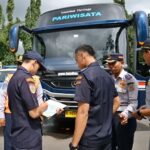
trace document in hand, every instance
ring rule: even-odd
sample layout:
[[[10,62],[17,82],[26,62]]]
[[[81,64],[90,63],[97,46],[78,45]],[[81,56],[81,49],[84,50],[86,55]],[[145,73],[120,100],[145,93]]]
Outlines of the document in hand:
[[[46,111],[44,111],[42,115],[49,118],[54,115],[56,114],[56,110],[60,108],[65,108],[67,105],[61,103],[55,100],[51,99],[50,99],[46,101],[48,103],[48,107]]]

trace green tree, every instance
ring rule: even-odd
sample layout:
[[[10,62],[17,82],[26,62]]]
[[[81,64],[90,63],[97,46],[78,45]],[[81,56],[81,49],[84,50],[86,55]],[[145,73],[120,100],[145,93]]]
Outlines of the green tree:
[[[2,27],[1,25],[2,29],[0,31],[0,59],[4,65],[9,64],[13,64],[15,62],[15,58],[14,53],[13,55],[10,51],[9,53],[9,41],[8,36],[9,30],[11,26],[12,24],[13,26],[13,16],[14,4],[13,0],[8,0],[6,11],[7,13],[7,18],[8,22],[9,23],[5,24],[5,17],[4,17],[2,8],[0,6],[0,19],[1,23]]]
[[[23,22],[17,17],[15,21],[15,25],[17,23],[18,24]]]
[[[2,29],[4,26],[5,22],[5,18],[3,12],[2,6],[0,4],[0,28]]]
[[[14,64],[15,60],[15,58],[14,53],[13,55],[10,51],[9,53],[9,49],[8,44],[9,46],[8,37],[8,26],[4,26],[1,31],[0,34],[0,59],[4,65],[13,64]]]
[[[8,0],[7,7],[7,18],[10,26],[11,25],[13,24],[13,18],[14,4],[14,0]]]
[[[27,9],[27,11],[25,17],[25,26],[26,26],[31,29],[34,27],[35,27],[37,21],[41,12],[40,13],[41,0],[31,0],[30,3],[30,5]],[[32,40],[31,36],[27,35],[24,33],[22,33],[21,36],[21,38],[23,42],[23,44],[25,51],[31,49],[32,47]]]
[[[133,47],[134,43],[134,39],[135,37],[134,33],[134,29],[131,25],[131,27],[129,27],[127,31],[128,37],[127,36],[128,40],[128,55],[130,56],[128,62],[131,67],[130,67],[131,72],[132,71],[131,68],[135,68],[133,67],[134,61],[133,63],[134,60],[133,55],[134,57],[133,53],[134,55],[134,45]],[[126,16],[129,20],[130,19],[132,18],[132,15],[128,14],[128,13],[125,7],[125,0],[114,0],[114,2],[119,4],[123,6],[125,10]]]
[[[2,10],[2,6],[0,4],[0,26],[2,26],[3,16]]]
[[[125,6],[125,0],[114,0],[114,2],[119,4],[123,6],[124,8]]]
[[[35,21],[35,25],[37,21],[41,13],[40,6],[41,8],[41,0],[36,0],[36,2],[35,7],[36,5],[35,18],[36,22]]]

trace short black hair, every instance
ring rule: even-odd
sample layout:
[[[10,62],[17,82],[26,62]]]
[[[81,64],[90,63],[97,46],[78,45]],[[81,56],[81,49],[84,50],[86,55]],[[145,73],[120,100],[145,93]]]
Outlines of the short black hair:
[[[75,54],[78,54],[76,53],[83,51],[81,52],[86,52],[90,55],[94,57],[95,57],[95,51],[92,46],[84,44],[82,45],[81,45],[77,48],[75,50]]]
[[[23,57],[23,62],[26,62],[27,63],[31,61],[32,60],[34,59],[32,59]]]

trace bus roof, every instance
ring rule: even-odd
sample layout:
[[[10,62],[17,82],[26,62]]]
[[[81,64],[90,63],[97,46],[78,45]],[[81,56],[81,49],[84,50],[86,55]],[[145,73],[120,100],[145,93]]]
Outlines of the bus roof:
[[[33,29],[32,32],[34,33],[38,33],[49,32],[53,30],[59,30],[76,28],[80,28],[87,27],[87,28],[92,27],[105,27],[103,28],[113,27],[128,26],[130,22],[130,21],[126,19],[125,11],[123,7],[121,5],[113,3],[109,3],[105,4],[97,4],[85,5],[70,7],[60,9],[49,11],[41,15],[38,22],[37,28]]]

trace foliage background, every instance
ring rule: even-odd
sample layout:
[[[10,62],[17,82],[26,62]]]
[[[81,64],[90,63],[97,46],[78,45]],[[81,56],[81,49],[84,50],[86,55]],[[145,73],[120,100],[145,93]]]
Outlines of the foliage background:
[[[27,27],[32,29],[36,24],[38,18],[41,13],[40,11],[41,1],[42,0],[30,0],[30,6],[27,8],[25,16],[25,20],[21,20],[18,18],[14,18],[13,16],[14,8],[15,10],[14,0],[7,0],[7,5],[6,12],[7,14],[6,19],[3,12],[4,12],[1,5],[0,6],[0,61],[1,61],[3,65],[14,64],[16,59],[16,56],[10,52],[9,51],[9,43],[8,34],[11,27],[13,25],[17,23],[17,24],[21,24],[27,26]],[[23,33],[21,33],[20,38],[23,43],[23,46],[25,50],[31,49],[31,41],[30,36],[28,36]]]
[[[14,8],[15,10],[14,0],[7,0],[7,9],[6,7],[7,17],[6,15],[4,16],[2,6],[0,5],[0,45],[0,61],[5,65],[10,64],[14,64],[15,62],[16,56],[10,52],[9,53],[9,48],[8,33],[12,25],[18,23],[18,24],[22,24],[26,26],[31,29],[35,26],[39,16],[41,13],[40,9],[41,5],[41,0],[30,0],[30,4],[26,11],[25,18],[25,20],[20,20],[20,18],[14,18],[13,16]],[[128,39],[129,41],[128,46],[129,50],[128,50],[130,57],[129,63],[132,65],[133,63],[133,52],[134,46],[133,48],[134,42],[134,36],[133,29],[131,26],[128,31]],[[21,42],[22,40],[24,50],[26,51],[32,48],[31,47],[31,37],[23,33],[21,33],[20,36]],[[118,3],[122,5],[125,9],[127,18],[131,18],[132,15],[129,15],[125,7],[125,0],[114,0],[115,3]],[[149,24],[150,22],[150,15],[149,17]],[[6,19],[5,17],[6,16]]]

